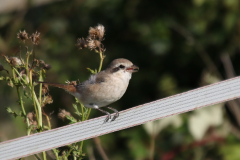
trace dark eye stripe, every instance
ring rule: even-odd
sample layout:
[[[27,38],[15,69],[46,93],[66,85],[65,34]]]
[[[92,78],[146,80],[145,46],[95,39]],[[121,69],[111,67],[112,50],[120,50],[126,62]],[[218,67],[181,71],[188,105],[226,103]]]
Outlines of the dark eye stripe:
[[[112,73],[116,72],[121,68],[118,67],[116,67],[112,69],[111,72]]]

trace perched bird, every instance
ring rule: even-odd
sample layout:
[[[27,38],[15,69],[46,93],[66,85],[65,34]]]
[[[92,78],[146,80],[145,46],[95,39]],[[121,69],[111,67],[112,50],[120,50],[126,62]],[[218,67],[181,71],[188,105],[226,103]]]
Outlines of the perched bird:
[[[135,65],[130,61],[126,59],[120,58],[112,61],[108,67],[104,70],[96,74],[91,75],[89,79],[83,82],[76,85],[66,84],[60,84],[44,82],[39,83],[44,83],[52,86],[61,88],[65,90],[78,99],[85,107],[92,108],[96,109],[108,115],[104,122],[106,122],[111,118],[111,114],[99,108],[106,107],[115,112],[115,113],[111,121],[114,121],[119,115],[117,110],[108,106],[110,104],[118,100],[122,97],[125,92],[127,88],[132,75],[132,73],[139,71],[139,67]]]

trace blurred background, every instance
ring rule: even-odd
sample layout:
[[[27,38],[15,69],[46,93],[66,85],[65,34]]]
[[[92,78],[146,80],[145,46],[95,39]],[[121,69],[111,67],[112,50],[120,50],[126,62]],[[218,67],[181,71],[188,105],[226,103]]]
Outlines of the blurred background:
[[[103,43],[106,49],[106,57],[103,64],[103,69],[115,58],[127,58],[140,67],[140,71],[134,74],[130,82],[129,88],[123,98],[110,106],[121,111],[128,108],[190,90],[239,75],[240,71],[240,47],[240,0],[234,0],[153,0],[149,1],[131,0],[60,0],[0,0],[0,54],[14,56],[22,46],[22,56],[25,52],[25,45],[16,38],[19,30],[25,30],[30,34],[36,31],[41,33],[41,42],[36,48],[36,57],[52,65],[52,69],[47,72],[45,81],[63,83],[67,80],[71,81],[76,80],[85,81],[91,73],[85,68],[97,68],[99,64],[99,56],[93,51],[86,49],[80,50],[76,47],[77,39],[88,35],[89,28],[101,24],[105,26],[106,32]],[[167,160],[235,160],[240,159],[240,100],[230,102],[213,106],[174,116],[135,127],[116,132],[83,142],[87,160],[107,160],[99,151],[100,144],[109,160],[124,160],[128,159],[141,160],[156,159]],[[0,81],[0,142],[26,135],[26,126],[21,117],[15,118],[7,113],[4,107],[10,107],[14,110],[20,111],[16,90],[7,85],[7,81]],[[53,98],[53,103],[48,105],[44,109],[47,114],[51,113],[51,121],[54,128],[69,124],[67,120],[63,121],[57,117],[60,108],[71,112],[74,117],[72,103],[76,102],[74,98],[63,90],[56,88],[50,88],[50,93]],[[92,111],[90,118],[102,116],[101,112]],[[1,56],[0,61],[4,68],[9,69],[7,64]],[[30,101],[29,106],[26,110],[30,112],[34,110]],[[8,74],[1,71],[0,76]],[[31,156],[26,159],[35,159]]]

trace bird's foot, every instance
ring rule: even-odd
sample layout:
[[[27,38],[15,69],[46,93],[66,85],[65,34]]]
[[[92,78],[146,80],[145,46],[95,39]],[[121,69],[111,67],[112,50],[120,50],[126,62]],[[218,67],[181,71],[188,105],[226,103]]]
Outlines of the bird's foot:
[[[104,123],[108,122],[111,118],[111,114],[108,114],[105,120],[104,119]]]
[[[106,107],[115,112],[115,114],[111,120],[111,122],[114,121],[118,116],[119,118],[119,112],[115,109],[111,107]]]
[[[111,122],[114,121],[118,116],[119,118],[119,113],[116,113],[111,120]]]

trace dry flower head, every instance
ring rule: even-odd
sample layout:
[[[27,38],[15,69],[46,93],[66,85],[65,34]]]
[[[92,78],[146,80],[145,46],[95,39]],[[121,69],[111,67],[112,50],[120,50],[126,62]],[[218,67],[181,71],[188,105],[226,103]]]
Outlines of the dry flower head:
[[[100,39],[98,40],[102,41],[105,33],[105,29],[103,25],[99,24],[99,25],[93,28],[94,27],[90,27],[89,32],[89,38],[94,39]]]
[[[97,46],[95,43],[95,40],[91,39],[88,39],[88,46],[90,50],[92,50],[98,47]]]
[[[33,112],[29,112],[27,115],[28,120],[29,118],[29,123],[30,125],[34,125],[35,127],[34,126],[33,130],[37,129],[37,125],[36,114]],[[25,120],[24,120],[25,122],[27,121]]]
[[[71,113],[66,111],[65,109],[59,109],[58,118],[63,119],[61,120],[65,120],[66,119],[66,115],[69,116],[71,116]]]
[[[12,57],[8,58],[8,59],[10,63],[13,67],[17,67],[21,65],[22,65],[22,64],[21,60],[17,57]]]
[[[28,39],[28,33],[24,30],[25,31],[21,31],[17,34],[17,38],[18,38],[23,42],[25,43],[26,42],[24,41]]]
[[[49,64],[45,64],[43,68],[46,70],[49,70],[53,67]]]
[[[87,38],[86,37],[86,41],[84,38],[79,38],[77,41],[77,45],[79,49],[87,48],[87,47],[91,50],[95,50],[97,52],[105,52],[105,50],[103,44],[101,42],[104,40],[105,30],[104,26],[100,24],[98,24],[98,25],[94,27],[90,27],[89,30],[89,34]],[[98,47],[99,51],[97,49]]]
[[[77,45],[79,49],[87,48],[88,44],[88,43],[84,38],[81,38],[77,39],[77,44],[75,45]]]
[[[32,42],[34,45],[38,45],[40,41],[40,33],[36,31],[36,32],[31,35],[30,38]]]
[[[47,84],[43,84],[42,87],[42,94],[44,95],[48,93],[49,92],[48,85]]]
[[[53,100],[51,95],[47,95],[46,97],[45,95],[42,101],[42,107],[45,107],[46,104],[50,104],[53,103]]]

